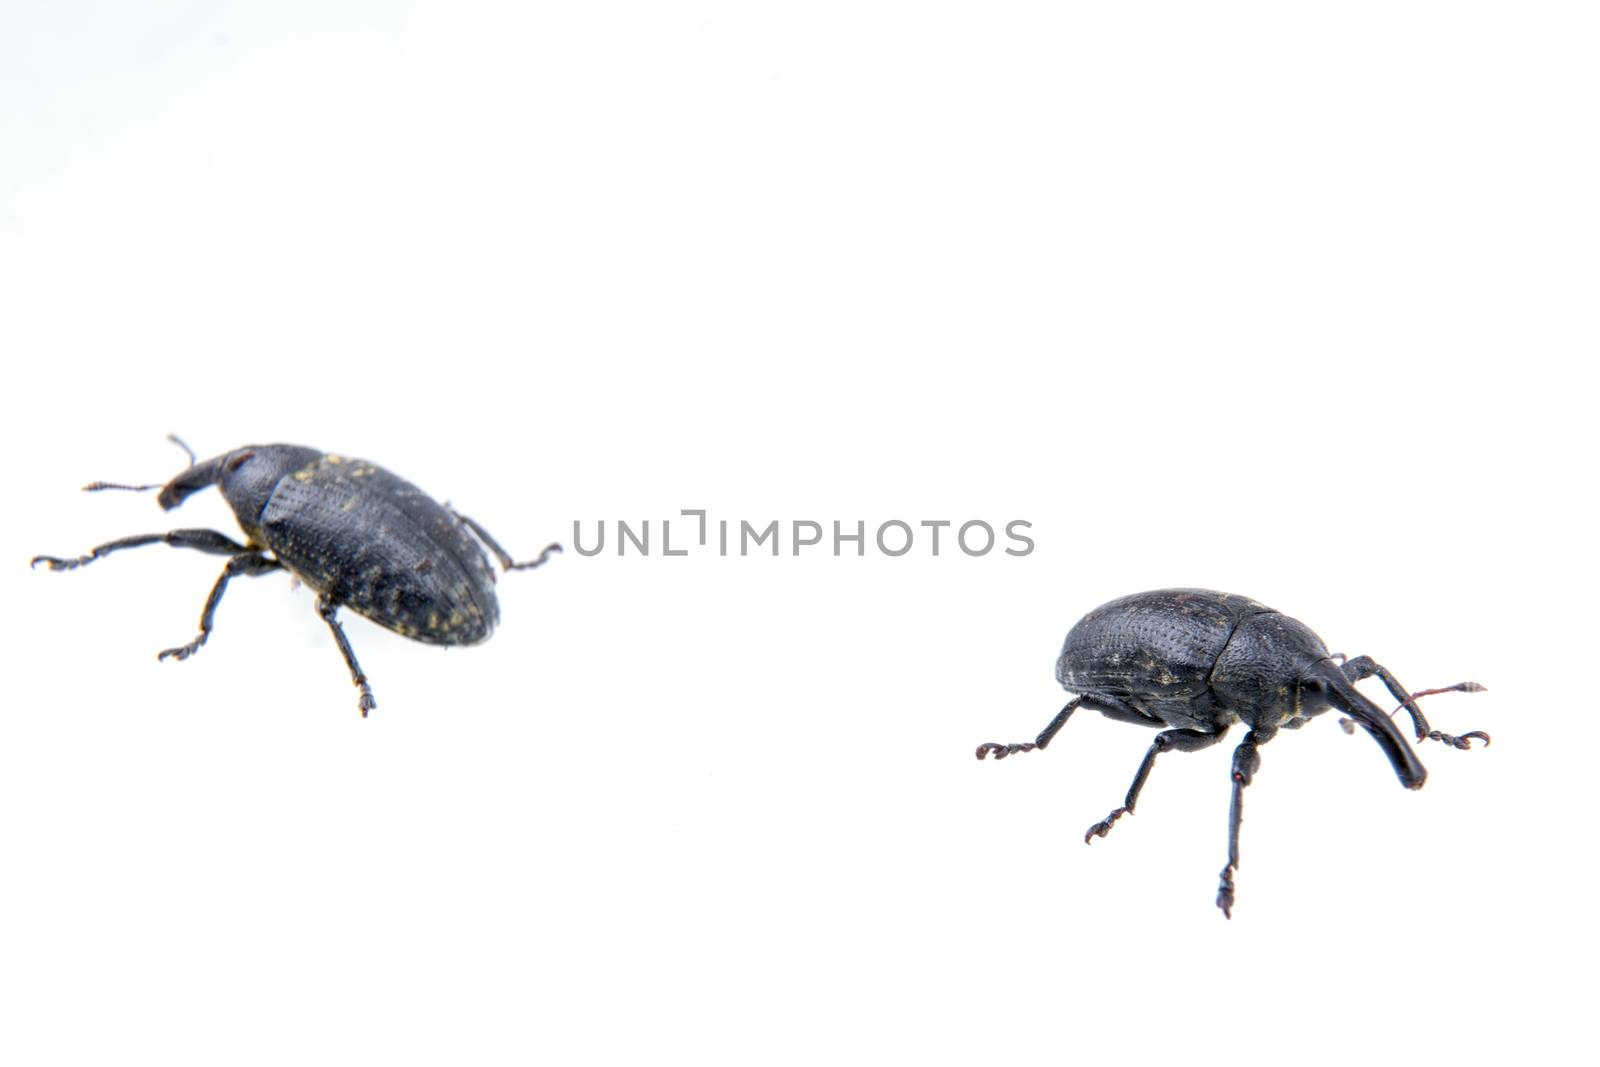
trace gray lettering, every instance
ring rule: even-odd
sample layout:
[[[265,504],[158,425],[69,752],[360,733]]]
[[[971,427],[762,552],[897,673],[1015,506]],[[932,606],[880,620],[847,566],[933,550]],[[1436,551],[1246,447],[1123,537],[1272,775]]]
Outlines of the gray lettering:
[[[886,555],[893,557],[902,556],[910,550],[913,540],[913,532],[908,524],[900,520],[890,520],[880,525],[877,531],[876,539],[879,550]],[[891,551],[885,541],[885,532],[891,527],[897,527],[904,531],[905,537],[905,544],[897,551]]]
[[[857,532],[852,535],[841,534],[841,523],[836,519],[833,523],[834,556],[841,556],[841,544],[846,541],[852,541],[856,543],[858,557],[864,555],[864,521],[857,521]]]
[[[605,542],[605,533],[606,525],[603,519],[598,522],[598,542],[593,549],[584,549],[581,538],[581,520],[574,520],[573,531],[573,542],[575,550],[582,556],[595,556],[603,550]]]
[[[1034,548],[1034,542],[1030,537],[1016,532],[1016,528],[1031,529],[1031,523],[1024,520],[1014,520],[1006,525],[1006,532],[1008,537],[1027,546],[1020,550],[1009,548],[1005,550],[1007,554],[1015,556],[1024,556],[1030,554]]]
[[[758,536],[748,521],[741,520],[740,542],[741,550],[741,555],[749,555],[750,535],[754,535],[754,542],[759,548],[770,536],[772,543],[772,556],[779,555],[778,520],[774,519]]]
[[[649,520],[644,520],[642,524],[643,540],[637,537],[625,521],[619,519],[617,523],[618,529],[618,556],[625,555],[626,541],[632,541],[638,551],[645,556],[649,556]]]
[[[697,516],[699,520],[699,544],[704,547],[707,542],[707,513],[705,509],[684,509],[679,513],[685,516]]]
[[[823,531],[819,523],[808,520],[794,520],[793,525],[793,541],[792,554],[798,556],[802,547],[817,544],[821,542]],[[801,527],[807,527],[814,532],[814,536],[807,538],[801,538]]]
[[[667,556],[685,556],[689,553],[687,549],[683,549],[673,550],[670,545],[670,520],[663,519],[662,555]]]
[[[989,524],[980,520],[972,520],[962,525],[958,532],[958,542],[962,551],[969,556],[981,556],[986,554],[994,548],[995,538],[995,532]],[[981,549],[975,551],[967,545],[967,532],[975,527],[980,527],[987,536],[987,541]]]

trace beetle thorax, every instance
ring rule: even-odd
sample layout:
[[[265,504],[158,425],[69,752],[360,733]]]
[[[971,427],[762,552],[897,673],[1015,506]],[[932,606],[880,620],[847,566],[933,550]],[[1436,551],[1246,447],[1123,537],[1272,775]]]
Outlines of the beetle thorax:
[[[233,511],[242,528],[254,539],[259,539],[261,515],[280,481],[316,461],[323,454],[315,449],[301,446],[281,445],[250,446],[236,450],[223,457],[218,487]]]
[[[1211,672],[1211,687],[1220,701],[1248,724],[1275,725],[1325,710],[1327,705],[1317,689],[1306,686],[1317,664],[1328,659],[1328,652],[1316,634],[1299,621],[1276,612],[1250,616],[1240,624]]]

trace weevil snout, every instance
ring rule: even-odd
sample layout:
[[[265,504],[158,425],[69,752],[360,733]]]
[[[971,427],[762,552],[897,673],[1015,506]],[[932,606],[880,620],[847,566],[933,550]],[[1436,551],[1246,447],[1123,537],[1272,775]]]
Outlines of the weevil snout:
[[[229,457],[221,456],[194,464],[182,471],[162,487],[157,497],[158,503],[163,510],[172,510],[181,504],[186,498],[194,493],[216,484],[220,477],[223,463]]]
[[[1330,704],[1370,735],[1385,753],[1402,785],[1409,789],[1420,789],[1426,781],[1427,772],[1393,722],[1384,711],[1358,691],[1341,670],[1330,663],[1318,671],[1317,679]]]

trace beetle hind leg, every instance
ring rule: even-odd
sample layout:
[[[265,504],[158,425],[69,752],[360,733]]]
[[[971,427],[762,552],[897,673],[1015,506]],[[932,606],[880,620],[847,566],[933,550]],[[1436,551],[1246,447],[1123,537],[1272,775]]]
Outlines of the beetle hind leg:
[[[368,680],[362,671],[342,627],[335,616],[340,605],[325,594],[318,598],[317,608],[320,615],[327,624],[351,673],[352,683],[361,691],[358,704],[363,719],[377,705]]]
[[[230,580],[241,575],[255,576],[278,569],[282,566],[276,559],[252,553],[242,553],[232,557],[214,584],[203,609],[198,635],[188,644],[164,650],[158,654],[158,660],[175,659],[181,661],[196,653],[207,641],[213,629],[215,611]]]
[[[1435,740],[1461,750],[1470,749],[1472,739],[1481,740],[1487,748],[1491,737],[1482,731],[1474,730],[1458,736],[1445,733],[1431,728],[1416,701],[1420,697],[1449,692],[1483,692],[1486,687],[1471,681],[1409,693],[1393,674],[1369,656],[1362,655],[1345,661],[1340,668],[1352,684],[1376,675],[1410,716],[1418,741]],[[1355,725],[1349,720],[1341,718],[1340,723],[1348,734]]]
[[[982,760],[992,753],[997,760],[1018,753],[1045,749],[1053,738],[1064,726],[1075,710],[1084,703],[1084,698],[1080,697],[1074,699],[1064,706],[1033,742],[1026,742],[1007,744],[988,742],[978,745],[975,758]]]
[[[1221,742],[1228,729],[1224,726],[1214,733],[1180,729],[1166,730],[1159,734],[1146,752],[1122,805],[1114,810],[1103,820],[1091,826],[1084,835],[1085,844],[1090,844],[1095,837],[1107,837],[1113,825],[1122,815],[1134,813],[1139,795],[1154,766],[1157,757],[1163,752],[1171,750],[1196,751]]]
[[[481,525],[471,518],[452,509],[451,513],[477,537],[494,555],[504,570],[531,570],[544,564],[550,555],[564,551],[560,543],[552,543],[546,546],[536,558],[528,561],[517,562]]]

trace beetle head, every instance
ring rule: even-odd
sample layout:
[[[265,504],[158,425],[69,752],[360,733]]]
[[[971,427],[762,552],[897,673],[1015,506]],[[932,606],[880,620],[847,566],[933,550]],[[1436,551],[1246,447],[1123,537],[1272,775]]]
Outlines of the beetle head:
[[[278,482],[284,477],[306,466],[321,454],[317,450],[300,446],[279,444],[246,446],[194,464],[167,483],[161,490],[158,500],[163,509],[169,510],[178,506],[190,495],[209,486],[216,485],[240,521],[248,528],[258,519]]]

